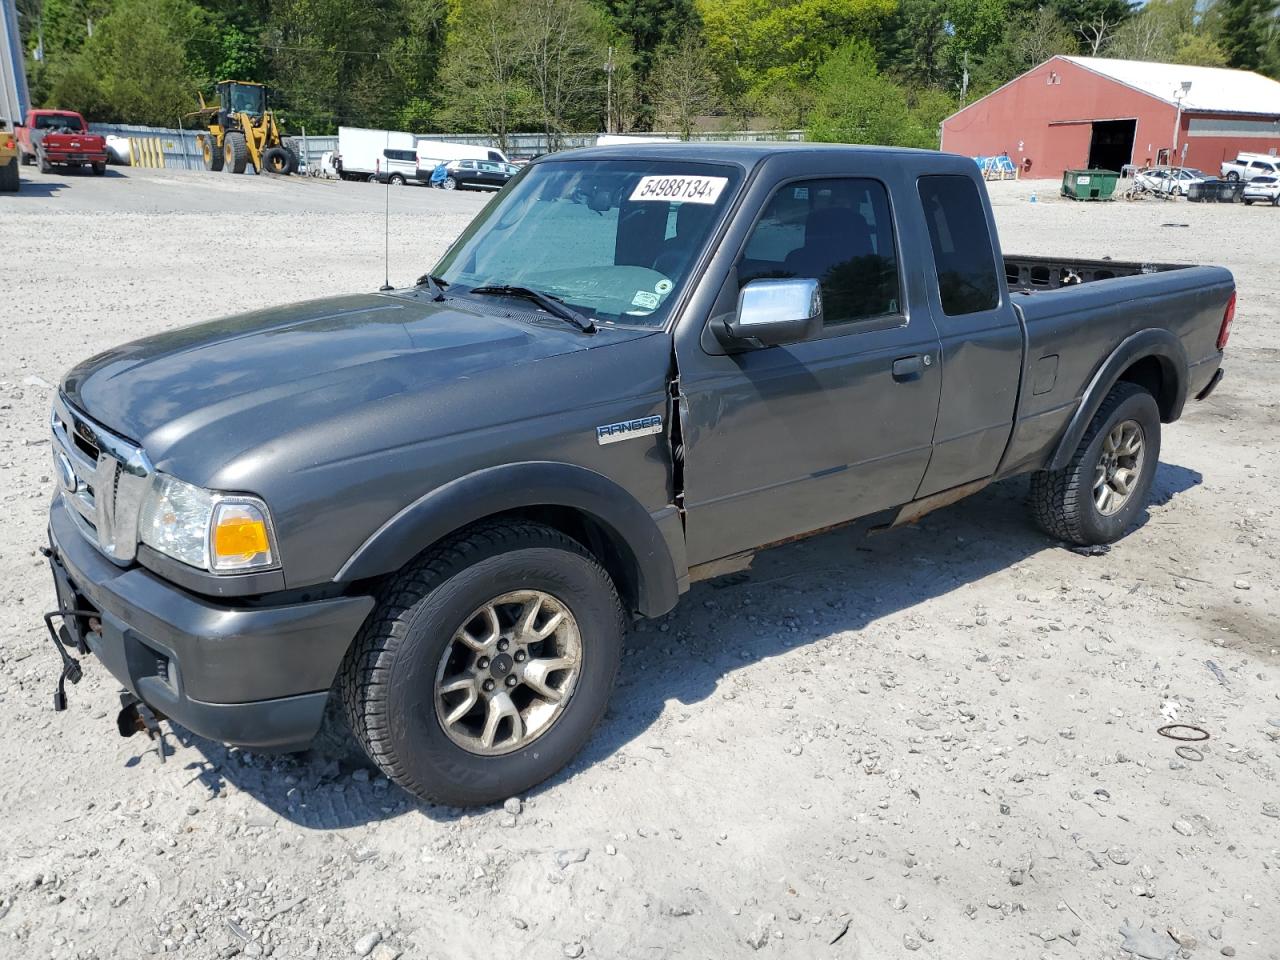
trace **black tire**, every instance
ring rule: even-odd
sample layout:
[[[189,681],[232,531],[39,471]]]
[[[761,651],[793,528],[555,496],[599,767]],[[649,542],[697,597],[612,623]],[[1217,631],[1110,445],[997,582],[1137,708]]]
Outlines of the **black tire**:
[[[442,189],[449,190],[455,190],[461,188],[458,182],[453,176],[446,176],[440,185]]]
[[[1251,199],[1244,198],[1242,201],[1245,206],[1250,206],[1255,202]]]
[[[351,731],[383,774],[423,801],[463,806],[492,803],[522,793],[556,773],[579,752],[605,710],[620,659],[624,630],[623,611],[611,579],[595,558],[578,543],[550,527],[519,520],[479,525],[453,538],[414,561],[387,586],[348,655],[337,681]],[[547,592],[571,612],[582,638],[580,673],[561,713],[543,733],[512,752],[483,756],[458,745],[445,731],[437,715],[435,691],[437,671],[457,632],[475,610],[506,592],[527,589]]]
[[[232,131],[225,134],[223,148],[223,168],[232,174],[243,174],[248,164],[249,156],[247,144],[243,133]]]
[[[20,186],[19,163],[15,156],[0,169],[0,192],[18,192]]]
[[[53,169],[52,165],[48,160],[43,148],[37,148],[37,160],[40,172],[43,174],[51,173]]]
[[[284,148],[288,158],[288,166],[287,173],[290,175],[297,173],[300,165],[299,154],[292,146],[286,145]]]
[[[1272,206],[1280,207],[1280,193],[1278,193],[1276,197],[1272,201]]]
[[[279,175],[287,175],[289,171],[289,155],[283,147],[271,147],[262,153],[262,166],[264,172]]]
[[[1061,540],[1080,545],[1108,544],[1120,539],[1146,504],[1159,458],[1160,442],[1160,412],[1154,397],[1140,385],[1121,381],[1114,386],[1093,418],[1069,464],[1062,470],[1037,472],[1031,479],[1030,504],[1035,520],[1049,534]],[[1142,430],[1143,456],[1136,481],[1130,485],[1130,492],[1123,505],[1114,513],[1105,516],[1098,508],[1093,495],[1095,473],[1103,459],[1103,446],[1109,433],[1118,425],[1133,420]]]
[[[22,152],[20,152],[21,164],[25,166],[29,166],[35,164],[35,158],[34,154]]]
[[[1233,182],[1238,181],[1240,177],[1239,173],[1235,171],[1230,171],[1226,176],[1226,180]]]
[[[402,186],[406,184],[406,179],[402,174],[394,173],[388,177],[387,182],[392,185],[397,186]]]
[[[207,135],[201,138],[201,148],[204,165],[207,171],[219,172],[223,170],[225,161],[223,149],[217,145],[212,135]]]
[[[91,164],[91,169],[94,176],[104,176],[106,172],[106,165],[105,161],[100,163],[95,163]]]

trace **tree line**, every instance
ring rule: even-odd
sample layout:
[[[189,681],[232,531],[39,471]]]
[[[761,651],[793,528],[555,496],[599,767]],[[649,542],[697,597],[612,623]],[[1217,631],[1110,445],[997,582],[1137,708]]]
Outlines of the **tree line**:
[[[503,141],[518,129],[543,131],[553,146],[568,132],[733,129],[750,125],[805,130],[816,140],[935,147],[940,119],[1056,53],[1244,68],[1280,77],[1280,9],[1273,0],[999,0],[358,0],[17,0],[34,102],[79,110],[94,120],[174,126],[219,79],[254,80],[270,86],[273,104],[291,132],[331,133],[340,125],[398,128],[421,133],[486,132]]]

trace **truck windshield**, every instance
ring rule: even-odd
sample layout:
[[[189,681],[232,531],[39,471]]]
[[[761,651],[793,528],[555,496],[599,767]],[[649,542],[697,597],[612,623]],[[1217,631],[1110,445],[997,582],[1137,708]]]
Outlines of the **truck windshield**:
[[[528,166],[499,198],[481,213],[432,273],[447,282],[450,295],[465,295],[474,287],[524,286],[557,298],[600,324],[660,326],[742,178],[740,169],[729,165],[633,160],[551,161]]]

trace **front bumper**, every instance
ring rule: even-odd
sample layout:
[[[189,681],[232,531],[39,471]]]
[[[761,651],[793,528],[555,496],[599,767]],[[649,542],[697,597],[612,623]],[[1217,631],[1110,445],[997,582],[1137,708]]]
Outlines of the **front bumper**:
[[[101,630],[82,633],[88,647],[121,684],[150,706],[201,737],[242,746],[276,750],[302,749],[319,729],[329,691],[344,654],[375,602],[369,596],[345,596],[272,606],[255,603],[219,605],[175,587],[141,567],[119,568],[88,543],[70,518],[60,494],[53,499],[49,517],[50,559],[61,608],[92,608],[100,613]]]

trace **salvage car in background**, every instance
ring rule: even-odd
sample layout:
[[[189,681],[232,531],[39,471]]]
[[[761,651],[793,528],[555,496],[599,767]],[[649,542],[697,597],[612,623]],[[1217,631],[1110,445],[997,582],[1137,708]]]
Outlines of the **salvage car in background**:
[[[1241,199],[1247,206],[1255,202],[1268,202],[1280,207],[1280,176],[1258,176],[1247,182],[1241,192]]]
[[[469,159],[448,161],[437,166],[431,177],[430,186],[448,190],[468,188],[481,189],[481,188],[500,189],[520,168],[510,163]]]
[[[83,117],[74,111],[52,110],[30,110],[17,132],[19,148],[24,164],[39,163],[40,173],[50,173],[55,166],[78,168],[89,165],[95,175],[102,175],[106,172],[107,154],[105,137],[90,132]]]
[[[1148,190],[1172,196],[1181,196],[1193,185],[1204,181],[1209,176],[1199,169],[1189,168],[1157,167],[1137,173],[1134,183]]]

